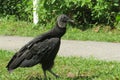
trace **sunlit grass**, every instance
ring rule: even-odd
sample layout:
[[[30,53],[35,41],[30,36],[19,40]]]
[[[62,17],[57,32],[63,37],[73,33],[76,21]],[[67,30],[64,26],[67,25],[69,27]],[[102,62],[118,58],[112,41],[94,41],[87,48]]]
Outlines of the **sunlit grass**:
[[[94,58],[90,58],[74,57],[63,57],[57,56],[57,58],[55,60],[55,64],[53,68],[53,71],[59,75],[61,77],[57,79],[54,76],[47,72],[48,78],[48,80],[119,80],[120,78],[120,62],[115,62],[111,61],[111,62],[97,60]],[[13,71],[13,73],[9,74],[6,68],[5,68],[8,62],[13,55],[15,53],[11,52],[2,50],[0,50],[0,63],[1,61],[0,68],[0,80],[43,80],[44,78],[43,72],[40,65],[37,65],[33,67],[27,68],[18,68]]]
[[[66,34],[65,35],[64,37],[63,35],[63,39],[69,39],[76,40],[80,40],[87,41],[85,40],[95,41],[99,41],[114,42],[120,42],[120,34],[119,36],[120,32],[119,30],[116,30],[105,32],[102,30],[101,30],[98,32],[93,31],[93,29],[88,29],[84,31],[74,28],[68,28],[68,30]]]
[[[115,42],[120,42],[120,30],[115,29],[113,30],[108,30],[106,26],[102,29],[103,28],[98,29],[97,28],[97,26],[94,30],[94,28],[90,28],[84,31],[81,30],[76,28],[72,28],[72,27],[68,25],[67,27],[67,31],[65,35],[64,34],[63,39],[72,40],[81,40],[86,41],[84,40],[96,41],[100,41]],[[0,19],[0,35],[8,35],[13,36],[11,35],[24,36],[30,36],[34,37],[43,33],[51,29],[54,25],[54,23],[50,23],[46,25],[41,25],[37,26],[39,25],[35,26],[34,24],[22,21],[6,20],[2,19],[1,21]],[[96,29],[99,30],[97,32]]]

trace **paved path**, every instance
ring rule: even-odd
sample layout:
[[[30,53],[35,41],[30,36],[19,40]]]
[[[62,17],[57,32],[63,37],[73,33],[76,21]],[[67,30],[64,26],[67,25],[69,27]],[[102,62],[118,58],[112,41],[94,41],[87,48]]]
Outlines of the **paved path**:
[[[92,56],[98,59],[107,60],[113,60],[120,61],[120,43],[116,43],[100,42],[85,41],[81,41],[67,40],[62,40],[62,42],[58,55],[63,56],[75,56],[88,57]],[[26,43],[32,39],[34,38],[30,37],[26,37],[10,36],[0,36],[0,49],[8,50],[17,51],[19,49]]]

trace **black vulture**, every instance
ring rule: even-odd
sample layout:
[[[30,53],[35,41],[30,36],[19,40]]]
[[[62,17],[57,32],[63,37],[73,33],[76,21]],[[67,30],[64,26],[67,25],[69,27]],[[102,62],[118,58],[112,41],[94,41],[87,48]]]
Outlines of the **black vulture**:
[[[53,29],[35,38],[22,47],[19,51],[15,53],[15,54],[11,59],[6,67],[8,70],[10,72],[19,67],[31,67],[37,64],[41,64],[42,66],[42,67],[44,74],[45,78],[47,78],[46,74],[46,70],[48,71],[56,77],[57,77],[59,76],[55,74],[51,69],[52,68],[54,64],[54,60],[59,49],[61,41],[61,37],[65,34],[66,30],[66,26],[67,22],[72,22],[74,21],[69,18],[69,17],[64,14],[60,15],[57,19],[55,26]]]

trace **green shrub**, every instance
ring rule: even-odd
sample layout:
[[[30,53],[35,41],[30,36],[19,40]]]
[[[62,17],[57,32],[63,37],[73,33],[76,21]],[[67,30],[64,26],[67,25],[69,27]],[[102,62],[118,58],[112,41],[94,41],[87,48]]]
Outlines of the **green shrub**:
[[[63,13],[68,15],[74,19],[77,25],[74,25],[77,26],[79,29],[80,25],[96,24],[100,24],[111,25],[109,26],[113,27],[115,22],[119,20],[115,19],[118,18],[118,14],[120,11],[120,0],[39,0],[39,4],[38,9],[39,17],[40,21],[38,21],[42,24],[46,24],[51,21],[51,20],[57,18],[55,17]],[[32,5],[32,0],[11,0],[1,0],[0,3],[0,12],[1,14],[6,16],[7,15],[15,15],[17,19],[29,21],[32,21],[32,10],[33,12]]]
[[[1,13],[0,17],[5,16],[9,17],[9,16],[13,15],[17,18],[15,19],[30,21],[32,20],[32,0],[0,0],[0,15]]]
[[[120,1],[118,0],[113,0],[115,1],[109,0],[110,1],[100,0],[42,0],[41,3],[43,4],[41,4],[39,9],[41,9],[37,11],[39,11],[41,21],[45,22],[49,22],[53,17],[62,13],[64,13],[70,16],[74,16],[73,17],[76,21],[78,25],[91,24],[104,24],[108,25],[113,26],[115,21],[116,16],[120,10],[120,3],[119,5]]]

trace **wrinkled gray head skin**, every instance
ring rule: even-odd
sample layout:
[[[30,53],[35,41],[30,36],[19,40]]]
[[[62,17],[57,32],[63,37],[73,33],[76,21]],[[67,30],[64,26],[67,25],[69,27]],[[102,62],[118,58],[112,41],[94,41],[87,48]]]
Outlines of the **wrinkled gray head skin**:
[[[72,20],[67,16],[64,14],[61,15],[57,18],[57,22],[59,27],[64,28],[66,27],[67,22],[73,22],[73,20]]]

